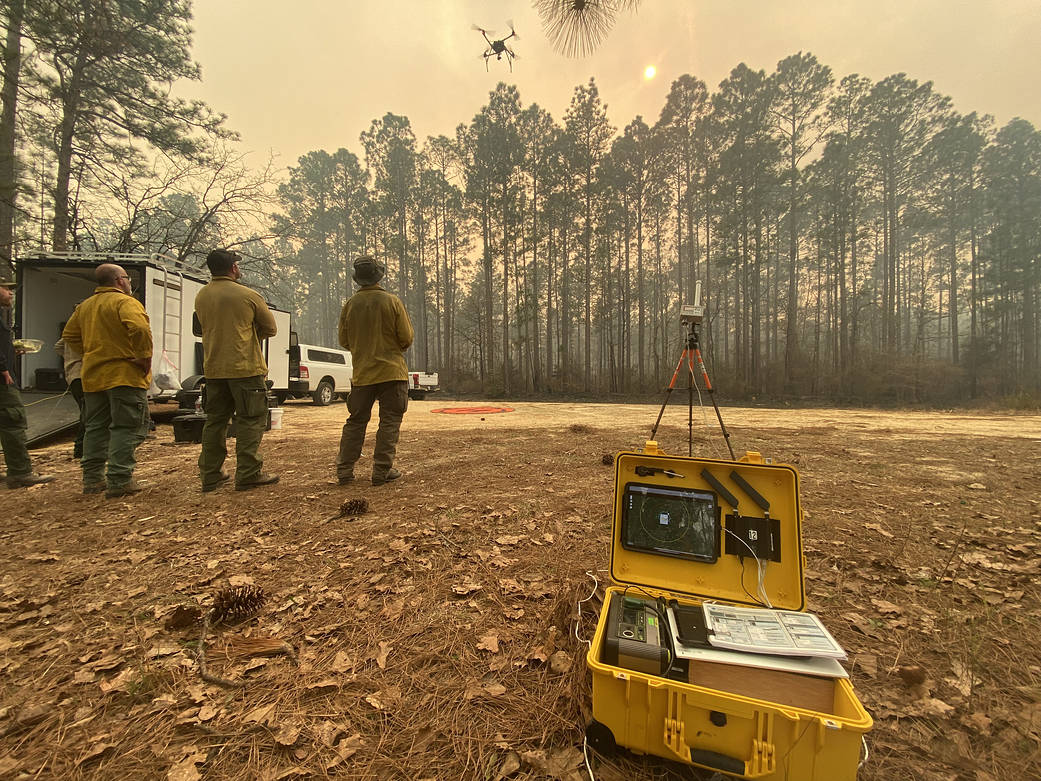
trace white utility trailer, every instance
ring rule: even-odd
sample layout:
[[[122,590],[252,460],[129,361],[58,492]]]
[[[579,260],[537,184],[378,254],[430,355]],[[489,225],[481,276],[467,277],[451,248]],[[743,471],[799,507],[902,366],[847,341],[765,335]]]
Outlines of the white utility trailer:
[[[46,344],[40,351],[22,356],[22,387],[32,391],[60,391],[64,388],[63,363],[53,348],[75,307],[92,294],[96,286],[94,271],[100,263],[116,263],[125,269],[131,280],[134,295],[143,305],[149,317],[153,338],[152,372],[154,381],[148,395],[155,400],[170,400],[180,389],[195,390],[203,380],[203,359],[201,339],[193,334],[194,297],[209,279],[209,273],[164,255],[120,253],[42,253],[19,258],[17,266],[16,330],[21,337],[40,339]],[[275,394],[288,390],[289,362],[290,313],[272,308],[278,330],[277,335],[262,342]]]

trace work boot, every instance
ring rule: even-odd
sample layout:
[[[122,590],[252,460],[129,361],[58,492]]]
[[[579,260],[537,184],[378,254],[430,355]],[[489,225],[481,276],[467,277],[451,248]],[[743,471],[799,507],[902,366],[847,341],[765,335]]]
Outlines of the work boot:
[[[203,484],[202,488],[202,492],[211,492],[216,490],[219,488],[230,479],[230,475],[226,472],[222,471],[217,480],[217,481],[211,484]]]
[[[51,482],[55,479],[53,475],[47,475],[35,473],[31,473],[23,475],[8,475],[6,480],[8,488],[13,489]]]
[[[346,485],[350,483],[354,480],[354,474],[352,473],[346,474],[338,475],[337,480],[337,485]]]
[[[138,493],[143,490],[143,486],[132,478],[130,481],[120,486],[109,486],[105,492],[105,498],[109,499],[127,496]]]
[[[100,481],[87,484],[84,484],[82,491],[84,495],[99,494],[104,493],[107,487],[105,481]]]
[[[380,486],[392,481],[399,479],[402,475],[400,471],[392,467],[387,472],[379,474],[374,471],[372,478],[372,486]]]
[[[250,481],[242,483],[237,483],[235,487],[235,491],[243,491],[252,489],[257,487],[276,484],[279,480],[279,476],[265,473],[261,473],[257,477]]]

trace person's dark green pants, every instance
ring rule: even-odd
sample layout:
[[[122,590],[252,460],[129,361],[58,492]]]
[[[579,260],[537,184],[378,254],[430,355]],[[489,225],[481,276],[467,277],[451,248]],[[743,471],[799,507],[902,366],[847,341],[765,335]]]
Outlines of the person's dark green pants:
[[[84,439],[81,463],[84,487],[95,486],[107,480],[108,489],[120,488],[130,483],[136,463],[135,451],[147,435],[150,422],[146,389],[126,386],[119,386],[108,390],[84,393]]]
[[[68,388],[69,392],[77,403],[79,410],[79,418],[76,428],[76,436],[74,441],[73,456],[78,459],[82,458],[83,451],[85,408],[84,393],[82,387],[82,382],[80,378],[76,378],[68,384]]]
[[[29,475],[32,471],[31,463],[26,444],[27,418],[18,388],[13,384],[7,385],[0,377],[0,443],[2,447],[7,467],[7,477],[15,477]]]
[[[228,425],[234,413],[236,422],[236,486],[255,481],[261,473],[263,462],[259,454],[259,448],[267,422],[267,391],[263,374],[254,377],[219,379],[207,378],[205,410],[207,418],[202,432],[201,449],[198,464],[203,488],[214,487],[220,479],[222,467],[227,456],[226,439]]]
[[[402,419],[408,405],[408,382],[403,380],[385,382],[368,385],[353,385],[347,400],[349,416],[343,427],[337,462],[337,477],[342,478],[353,476],[354,464],[360,457],[373,404],[379,402],[379,421],[373,455],[373,475],[379,477],[386,474],[393,465]]]

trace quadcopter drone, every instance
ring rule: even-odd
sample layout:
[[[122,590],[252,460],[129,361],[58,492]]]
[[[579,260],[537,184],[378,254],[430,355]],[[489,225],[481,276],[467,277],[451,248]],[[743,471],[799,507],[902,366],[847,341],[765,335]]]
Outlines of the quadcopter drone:
[[[512,62],[518,55],[506,45],[506,41],[512,38],[520,39],[513,28],[512,20],[506,23],[510,30],[510,34],[501,39],[491,39],[488,34],[493,32],[474,25],[471,28],[480,32],[489,46],[481,56],[485,59],[486,69],[488,71],[488,59],[494,56],[497,60],[501,60],[504,54],[506,55],[510,70],[512,73]]]

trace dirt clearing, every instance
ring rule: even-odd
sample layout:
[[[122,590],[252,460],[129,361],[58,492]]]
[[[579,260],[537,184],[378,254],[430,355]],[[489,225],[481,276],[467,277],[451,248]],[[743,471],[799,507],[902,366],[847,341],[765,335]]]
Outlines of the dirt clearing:
[[[228,488],[201,494],[195,464],[199,446],[175,444],[169,424],[139,450],[138,478],[152,487],[129,501],[82,495],[70,443],[58,443],[33,452],[39,470],[58,474],[53,484],[9,492],[0,541],[0,778],[587,779],[580,751],[590,698],[583,643],[576,638],[576,603],[606,576],[613,472],[603,454],[642,445],[659,410],[656,405],[510,403],[514,411],[497,415],[432,414],[435,408],[470,402],[411,402],[399,445],[401,482],[373,489],[366,480],[335,486],[333,464],[344,410],[290,403],[282,428],[264,437],[265,468],[281,475],[281,483],[241,494]],[[736,453],[749,450],[795,465],[801,471],[810,606],[846,647],[857,693],[877,720],[861,778],[984,781],[1041,777],[1041,417],[843,410],[723,409]],[[267,600],[254,619],[207,634],[208,673],[243,685],[229,689],[200,678],[197,651],[202,627],[176,608],[206,608],[220,587],[253,585],[265,590]],[[594,765],[597,780],[691,778],[661,760],[622,755]],[[696,411],[694,455],[723,457],[726,448],[712,412]],[[686,407],[669,407],[657,439],[669,453],[687,453]],[[591,638],[598,599],[588,602],[577,625],[578,638]],[[353,517],[339,517],[343,502],[365,499],[369,511]]]

